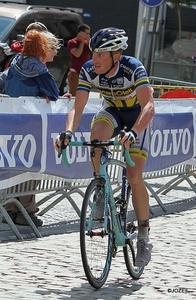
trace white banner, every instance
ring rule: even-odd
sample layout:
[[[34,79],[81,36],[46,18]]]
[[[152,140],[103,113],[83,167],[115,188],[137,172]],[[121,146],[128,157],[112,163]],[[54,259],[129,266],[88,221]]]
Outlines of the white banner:
[[[64,130],[66,117],[69,110],[73,104],[74,99],[69,103],[64,99],[60,99],[56,102],[46,103],[45,99],[25,98],[6,98],[2,97],[0,100],[0,190],[31,179],[40,179],[47,176],[54,176],[66,178],[69,181],[73,179],[86,178],[92,178],[92,170],[89,149],[78,147],[67,147],[68,160],[71,165],[70,169],[66,169],[53,147],[53,143],[58,133]],[[181,164],[186,161],[194,161],[195,151],[196,101],[183,99],[181,100],[159,100],[155,100],[156,112],[152,126],[152,136],[149,157],[146,164],[145,171],[148,172],[164,169],[174,165]],[[91,97],[85,108],[81,123],[74,135],[74,140],[88,140],[90,136],[90,124],[93,116],[100,106],[102,101],[101,99]]]

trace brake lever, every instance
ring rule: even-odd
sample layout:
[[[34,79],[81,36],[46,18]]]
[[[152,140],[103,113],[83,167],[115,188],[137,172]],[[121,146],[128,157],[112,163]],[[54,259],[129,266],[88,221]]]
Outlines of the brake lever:
[[[120,139],[122,139],[125,135],[125,131],[123,130],[121,130],[119,134]]]
[[[64,140],[62,138],[61,142],[61,146],[59,146],[58,155],[58,157],[59,159],[62,154],[62,149],[66,149],[67,145],[64,144]]]
[[[61,146],[60,148],[59,146],[58,154],[58,158],[60,158],[62,154]]]

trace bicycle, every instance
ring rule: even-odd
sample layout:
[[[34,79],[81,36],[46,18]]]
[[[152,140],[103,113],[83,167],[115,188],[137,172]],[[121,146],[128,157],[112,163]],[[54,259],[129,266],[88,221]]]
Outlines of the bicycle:
[[[133,279],[138,279],[143,272],[144,268],[135,266],[135,259],[137,231],[137,227],[132,220],[128,223],[128,208],[131,189],[126,178],[126,168],[125,163],[121,160],[112,158],[112,153],[106,148],[109,146],[120,146],[121,144],[117,140],[104,142],[96,140],[90,142],[72,141],[68,144],[71,146],[91,146],[93,152],[95,148],[101,149],[100,164],[100,175],[92,180],[89,184],[86,190],[81,210],[80,231],[80,248],[82,261],[85,274],[90,285],[96,289],[101,288],[105,283],[109,274],[112,259],[116,256],[118,247],[122,246],[126,266],[128,272]],[[108,171],[111,171],[113,166],[116,166],[122,170],[122,183],[120,195],[118,197],[114,197]],[[96,204],[101,198],[105,198],[103,217],[101,220],[95,220],[93,217]],[[129,150],[124,151],[125,160],[129,165],[134,166],[134,162],[130,159]],[[65,149],[62,152],[63,161],[66,167],[69,167]]]

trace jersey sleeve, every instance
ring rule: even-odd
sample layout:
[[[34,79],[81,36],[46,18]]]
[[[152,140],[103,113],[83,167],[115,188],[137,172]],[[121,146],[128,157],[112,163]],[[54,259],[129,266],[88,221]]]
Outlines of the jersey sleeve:
[[[93,66],[91,61],[88,61],[88,62],[84,64],[80,71],[79,77],[77,90],[84,91],[88,92],[89,93],[92,87],[92,80],[91,78],[93,73],[92,72]]]
[[[134,74],[135,89],[139,88],[137,87],[145,86],[149,86],[150,84],[147,72],[146,71],[144,66],[142,65],[139,66],[135,69]]]

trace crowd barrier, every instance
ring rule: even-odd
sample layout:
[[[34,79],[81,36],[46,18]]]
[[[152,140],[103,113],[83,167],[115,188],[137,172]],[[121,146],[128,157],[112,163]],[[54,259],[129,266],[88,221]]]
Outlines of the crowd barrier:
[[[85,189],[91,180],[91,178],[83,180],[79,179],[68,182],[63,178],[46,176],[46,180],[42,175],[43,179],[38,181],[34,180],[27,181],[13,187],[8,188],[4,190],[0,190],[0,210],[2,214],[6,219],[10,227],[18,239],[23,240],[22,236],[19,231],[17,226],[12,221],[4,208],[5,203],[12,203],[16,204],[23,214],[33,231],[36,237],[41,237],[41,234],[32,221],[24,208],[15,198],[21,196],[33,194],[44,194],[41,200],[37,201],[37,206],[39,210],[38,216],[42,216],[62,201],[67,200],[80,218],[81,207],[76,203],[75,199],[77,199],[76,195],[81,195],[81,204]],[[195,179],[196,175],[196,166],[187,164],[184,164],[154,172],[144,172],[144,182],[150,194],[157,202],[163,211],[163,213],[167,213],[167,207],[161,200],[161,194],[165,194],[179,185],[183,181],[187,181],[191,188],[196,194],[196,187],[191,178]],[[121,173],[118,166],[115,166],[115,170],[111,170],[110,176],[112,183],[113,189],[115,193],[120,190],[121,177]],[[162,185],[159,189],[155,190],[152,187],[150,183],[150,179],[166,178],[167,176],[168,181]],[[150,204],[150,214],[155,215],[154,208]],[[172,179],[168,180],[170,176]]]
[[[77,180],[70,182],[68,182],[63,178],[42,175],[42,180],[30,180],[26,182],[21,183],[17,185],[0,191],[0,210],[4,218],[6,218],[7,222],[14,233],[18,239],[23,240],[23,238],[17,227],[13,222],[3,206],[9,203],[14,203],[22,213],[26,219],[29,225],[32,229],[36,237],[41,237],[41,234],[39,230],[34,224],[29,216],[26,211],[20,203],[20,202],[15,199],[16,197],[34,194],[44,194],[41,200],[37,201],[37,206],[39,209],[39,215],[42,216],[61,201],[67,199],[80,218],[80,207],[75,203],[74,199],[73,194],[78,194],[83,197],[85,193],[81,190],[86,187],[90,181],[90,179],[82,180]],[[47,203],[47,202],[51,204],[45,206],[42,210],[42,205]],[[52,202],[49,200],[54,199]],[[47,193],[47,196],[44,195]]]
[[[4,204],[12,202],[15,203],[24,215],[36,237],[41,237],[41,234],[38,228],[36,228],[26,211],[18,201],[14,199],[15,197],[33,194],[43,194],[43,197],[37,203],[39,210],[39,216],[43,215],[60,202],[65,199],[67,199],[77,214],[79,219],[81,206],[76,203],[75,198],[76,194],[81,196],[81,199],[84,195],[85,189],[92,178],[90,177],[83,179],[70,179],[68,180],[60,176],[54,176],[40,173],[38,176],[33,177],[33,171],[32,174],[32,179],[24,182],[21,182],[12,186],[9,186],[0,190],[0,210],[2,214],[18,239],[22,240],[23,238],[17,226],[12,221],[4,208]],[[167,213],[167,208],[161,200],[161,194],[166,194],[180,184],[183,180],[187,181],[193,191],[196,192],[196,188],[193,180],[195,180],[196,164],[193,157],[195,157],[195,148],[194,151],[189,158],[193,158],[193,163],[190,163],[190,159],[185,160],[182,162],[170,167],[170,165],[158,170],[157,169],[149,171],[145,169],[144,176],[144,180],[147,188],[152,197],[156,200],[158,204],[162,209],[164,213]],[[115,168],[116,169],[111,171],[110,175],[114,191],[118,192],[120,188],[120,180],[119,169]],[[151,179],[161,178],[166,176],[168,179],[167,183],[163,184],[158,190],[153,189],[150,183]],[[113,155],[116,158],[120,158],[121,152],[119,149],[112,149]],[[154,212],[153,207],[150,204],[150,212],[153,216]],[[195,146],[195,132],[194,134],[193,149]],[[159,106],[159,102],[157,102],[157,107]],[[194,119],[193,122],[195,124]]]
[[[167,85],[167,86],[169,85],[170,87],[175,86],[187,86],[188,88],[195,87],[195,83],[194,82],[190,82],[178,80],[171,79],[159,77],[154,76],[150,76],[149,79],[151,84],[154,85],[159,85],[159,86],[163,85]]]
[[[149,79],[152,86],[154,90],[154,97],[157,98],[161,97],[163,94],[169,91],[180,90],[191,92],[191,93],[196,94],[196,87],[195,83],[182,81],[164,78],[151,76],[150,75]],[[187,96],[188,99],[191,96]],[[179,98],[181,97],[176,97]]]

